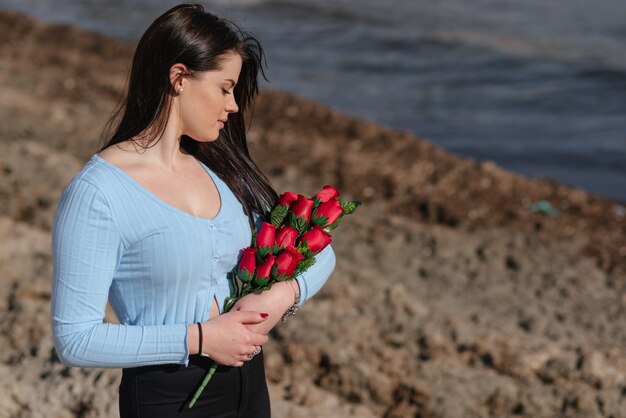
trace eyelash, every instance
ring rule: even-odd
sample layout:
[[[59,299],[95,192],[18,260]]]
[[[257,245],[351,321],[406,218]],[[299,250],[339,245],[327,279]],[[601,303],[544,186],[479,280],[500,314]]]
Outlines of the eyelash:
[[[232,93],[227,90],[223,88],[222,87],[222,91],[224,95],[229,94],[230,94]]]

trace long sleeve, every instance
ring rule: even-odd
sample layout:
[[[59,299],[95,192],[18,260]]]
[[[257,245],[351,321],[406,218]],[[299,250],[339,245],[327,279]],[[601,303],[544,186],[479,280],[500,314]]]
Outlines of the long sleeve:
[[[331,245],[329,245],[315,256],[316,263],[307,270],[296,277],[296,279],[299,285],[301,296],[300,305],[301,305],[317,293],[327,281],[334,269],[336,261],[336,257]]]
[[[329,245],[319,253],[315,255],[316,262],[307,270],[296,277],[300,290],[300,306],[318,292],[326,282],[335,268],[336,258],[332,245]],[[260,227],[263,220],[255,211],[255,219],[254,221],[257,231]]]
[[[116,270],[125,251],[125,244],[103,193],[94,185],[82,178],[73,180],[64,191],[59,202],[52,233],[53,274],[51,310],[51,323],[55,346],[60,359],[65,365],[89,367],[135,367],[144,365],[174,363],[188,365],[187,324],[153,325],[131,325],[103,323],[105,308]]]

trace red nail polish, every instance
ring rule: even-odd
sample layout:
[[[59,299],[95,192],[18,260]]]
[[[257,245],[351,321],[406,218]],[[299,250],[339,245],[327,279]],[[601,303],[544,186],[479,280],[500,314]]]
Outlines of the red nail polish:
[[[260,315],[262,318],[266,318],[268,317],[268,313],[260,313]]]

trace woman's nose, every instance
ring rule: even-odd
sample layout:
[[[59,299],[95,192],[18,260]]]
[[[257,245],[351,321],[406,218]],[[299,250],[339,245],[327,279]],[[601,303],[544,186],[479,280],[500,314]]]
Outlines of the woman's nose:
[[[226,107],[226,111],[231,113],[235,113],[238,112],[239,108],[234,98],[234,96],[228,103]]]

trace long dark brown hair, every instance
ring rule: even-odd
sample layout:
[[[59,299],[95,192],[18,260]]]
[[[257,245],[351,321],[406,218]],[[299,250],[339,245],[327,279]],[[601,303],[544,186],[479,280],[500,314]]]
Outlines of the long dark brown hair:
[[[218,69],[223,58],[228,52],[237,52],[242,58],[242,66],[238,82],[234,89],[234,96],[239,109],[238,113],[231,113],[218,139],[209,143],[199,142],[185,135],[181,139],[181,147],[211,168],[230,188],[240,202],[252,225],[253,220],[252,211],[264,215],[274,205],[278,197],[268,178],[261,172],[250,156],[247,144],[244,114],[251,106],[258,91],[257,77],[260,71],[265,79],[263,66],[264,58],[263,49],[256,38],[243,31],[233,23],[207,12],[199,4],[181,4],[170,9],[153,22],[140,39],[135,51],[127,90],[103,131],[102,146],[99,151],[126,140],[132,140],[137,145],[146,148],[159,140],[165,128],[174,91],[169,79],[169,69],[176,63],[184,64],[189,70],[188,76],[193,77],[198,72]],[[147,140],[147,144],[139,144],[136,139]],[[121,113],[122,118],[109,136]]]

